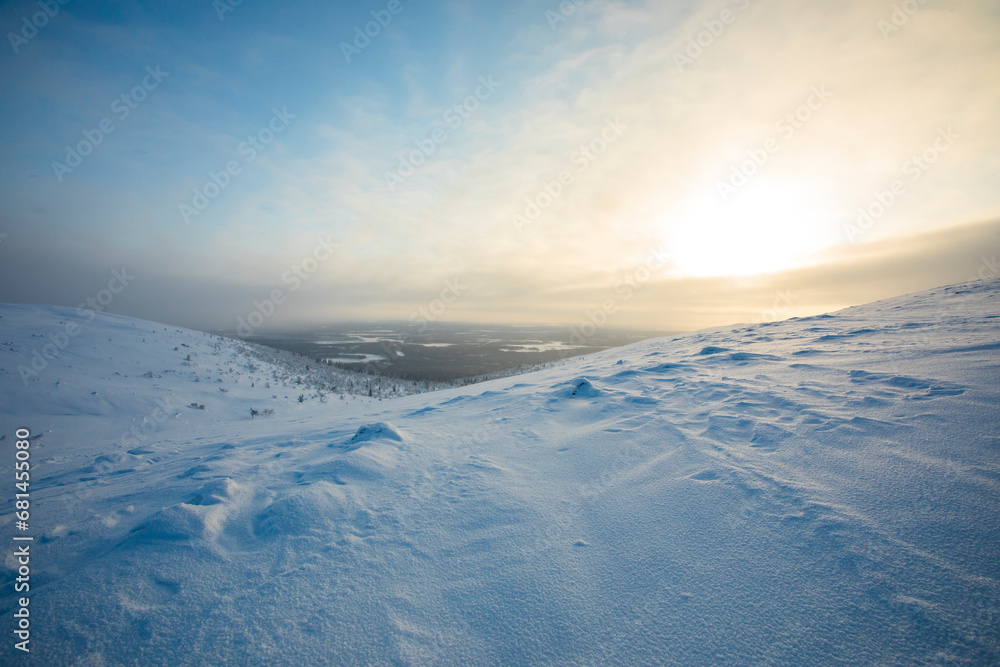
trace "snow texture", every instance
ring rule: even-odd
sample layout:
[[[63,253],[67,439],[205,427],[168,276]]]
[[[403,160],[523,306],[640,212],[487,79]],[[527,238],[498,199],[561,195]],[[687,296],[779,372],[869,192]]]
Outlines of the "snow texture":
[[[32,663],[50,665],[304,665],[397,664],[417,665],[1000,664],[1000,357],[1000,281],[961,284],[809,318],[719,328],[574,358],[552,368],[477,385],[380,401],[364,397],[317,399],[327,375],[301,391],[285,359],[242,343],[147,322],[56,307],[0,305],[0,426],[9,463],[16,427],[32,430]],[[8,548],[0,597],[1,662],[12,665],[15,560]],[[72,322],[80,328],[26,383],[19,370]],[[0,520],[13,536],[13,473],[9,472]],[[275,412],[251,419],[250,408]]]

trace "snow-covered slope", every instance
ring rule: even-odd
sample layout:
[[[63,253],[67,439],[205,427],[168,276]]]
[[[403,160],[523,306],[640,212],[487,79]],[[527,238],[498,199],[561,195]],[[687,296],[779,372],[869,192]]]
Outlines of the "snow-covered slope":
[[[997,664],[1000,660],[1000,281],[962,284],[816,317],[653,340],[568,361],[555,368],[469,387],[389,400],[299,401],[283,386],[274,416],[249,420],[248,401],[260,400],[259,390],[206,373],[199,383],[175,370],[181,345],[223,345],[222,341],[124,318],[97,317],[26,386],[17,372],[34,335],[38,345],[76,311],[0,306],[0,425],[9,445],[19,425],[45,437],[32,441],[31,529],[21,534],[13,527],[13,447],[2,447],[10,476],[1,511],[8,535],[32,535],[31,649],[38,664],[260,664]],[[0,604],[4,663],[13,658],[16,560],[8,554]],[[178,404],[133,439],[119,437],[158,410],[157,382]],[[235,358],[219,368],[264,362]]]
[[[153,432],[167,428],[181,417],[213,423],[249,418],[251,407],[260,415],[299,413],[301,402],[349,400],[351,396],[379,398],[419,393],[420,388],[412,382],[346,372],[292,353],[181,328],[80,309],[0,304],[0,380],[19,397],[5,406],[9,415],[69,418],[75,430],[82,416],[96,416],[95,427],[114,427],[118,432],[101,432],[101,437],[119,444],[140,441]]]

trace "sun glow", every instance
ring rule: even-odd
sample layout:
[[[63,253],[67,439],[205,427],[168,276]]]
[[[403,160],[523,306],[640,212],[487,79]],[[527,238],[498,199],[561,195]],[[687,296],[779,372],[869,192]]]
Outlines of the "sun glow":
[[[679,229],[672,237],[677,270],[684,275],[699,276],[751,275],[777,272],[807,263],[809,256],[826,246],[824,230],[826,221],[822,203],[813,197],[807,197],[803,189],[780,183],[760,183],[749,185],[724,203],[719,196],[707,196],[692,202],[686,211]]]

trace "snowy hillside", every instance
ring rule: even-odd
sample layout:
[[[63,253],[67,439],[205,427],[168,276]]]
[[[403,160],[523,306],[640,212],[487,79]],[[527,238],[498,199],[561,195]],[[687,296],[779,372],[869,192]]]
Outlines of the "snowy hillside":
[[[205,411],[199,418],[212,422],[249,418],[251,409],[282,413],[297,412],[299,402],[346,400],[350,395],[376,398],[405,396],[423,390],[417,383],[345,372],[292,353],[190,330],[86,310],[5,304],[0,307],[0,374],[6,387],[21,386],[20,414],[67,416],[75,421],[82,415],[102,416],[101,424],[119,424],[121,416],[133,419],[121,440],[140,438],[182,416],[191,418],[188,408]]]
[[[58,356],[24,383],[18,369],[82,311],[0,305],[0,424],[9,476],[0,511],[8,537],[33,535],[30,593],[14,593],[18,562],[8,548],[0,597],[3,664],[15,664],[12,631],[19,596],[30,595],[31,663],[51,665],[602,664],[999,664],[1000,655],[1000,280],[943,288],[815,317],[659,339],[569,360],[559,367],[473,386],[387,400],[339,398],[338,391],[300,390],[288,366],[219,338],[109,315],[82,324]],[[12,441],[19,426],[31,430],[31,522],[27,532],[15,529]],[[249,419],[249,407],[275,409],[269,418]]]

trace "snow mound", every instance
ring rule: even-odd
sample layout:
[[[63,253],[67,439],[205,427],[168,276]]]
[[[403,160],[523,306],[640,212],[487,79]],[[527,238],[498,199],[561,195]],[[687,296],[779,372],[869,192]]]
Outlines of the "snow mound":
[[[568,385],[568,387],[564,388],[562,393],[566,396],[571,398],[576,397],[580,397],[591,398],[601,396],[602,390],[597,387],[589,380],[583,377],[579,377],[572,380]]]
[[[342,487],[328,482],[319,481],[287,493],[276,499],[255,518],[254,533],[264,539],[328,534],[335,531],[339,525],[346,523],[349,518],[349,503],[345,492]]]
[[[252,494],[252,487],[238,483],[230,478],[211,480],[188,497],[188,501],[172,505],[155,512],[128,532],[132,542],[198,542],[217,548],[229,524],[249,500]]]
[[[774,355],[746,352],[738,352],[729,356],[730,360],[739,362],[758,361],[781,361],[782,358]]]
[[[182,503],[161,509],[133,528],[130,532],[136,540],[145,541],[168,541],[195,540],[206,536],[209,525],[206,519],[206,515],[199,506]]]
[[[390,440],[400,442],[406,440],[405,434],[389,422],[378,422],[364,425],[358,428],[354,436],[351,438],[350,443],[361,443],[376,440]]]
[[[214,505],[233,500],[241,489],[240,485],[228,477],[223,479],[215,480],[209,482],[196,492],[188,502],[191,505]]]
[[[134,469],[136,464],[141,461],[140,457],[132,454],[120,452],[98,456],[89,467],[85,468],[84,472],[94,475],[102,475],[112,473],[118,473],[127,472]]]

